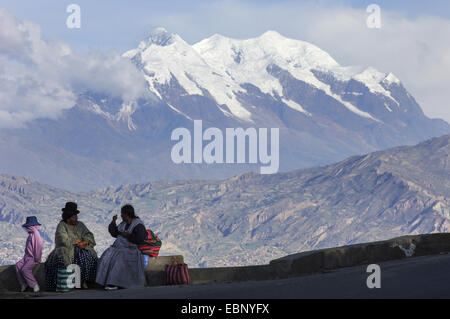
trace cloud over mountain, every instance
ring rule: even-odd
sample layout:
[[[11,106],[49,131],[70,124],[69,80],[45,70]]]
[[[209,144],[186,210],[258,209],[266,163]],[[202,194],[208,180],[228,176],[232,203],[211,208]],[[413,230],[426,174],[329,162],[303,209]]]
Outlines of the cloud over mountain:
[[[29,21],[20,21],[5,9],[0,9],[0,80],[2,84],[0,88],[0,128],[11,127],[19,127],[33,119],[42,118],[56,119],[62,110],[70,108],[76,104],[77,94],[85,91],[98,92],[121,98],[126,101],[134,100],[145,94],[145,83],[141,74],[131,62],[121,57],[117,52],[95,52],[83,55],[73,52],[70,46],[63,42],[56,40],[46,40],[41,37],[41,30],[39,26]]]

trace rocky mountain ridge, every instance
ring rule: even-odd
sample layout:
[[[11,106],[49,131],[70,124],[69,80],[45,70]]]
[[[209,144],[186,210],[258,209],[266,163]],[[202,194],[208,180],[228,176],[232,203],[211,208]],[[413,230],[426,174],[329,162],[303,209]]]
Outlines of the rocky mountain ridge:
[[[21,256],[26,234],[20,227],[27,215],[36,215],[41,223],[47,253],[51,247],[55,228],[65,202],[71,200],[77,201],[81,210],[80,218],[95,234],[100,254],[113,240],[107,232],[107,225],[123,204],[132,203],[147,226],[153,229],[163,240],[162,254],[182,254],[191,266],[222,266],[262,264],[279,257],[302,251],[386,239],[409,234],[447,232],[450,227],[450,134],[431,139],[414,146],[404,146],[348,158],[335,164],[270,175],[261,175],[256,172],[245,173],[222,181],[207,180],[165,181],[126,185],[89,192],[75,193],[40,184],[24,178],[1,175],[0,190],[0,239],[2,246],[0,259],[2,264],[11,263]]]

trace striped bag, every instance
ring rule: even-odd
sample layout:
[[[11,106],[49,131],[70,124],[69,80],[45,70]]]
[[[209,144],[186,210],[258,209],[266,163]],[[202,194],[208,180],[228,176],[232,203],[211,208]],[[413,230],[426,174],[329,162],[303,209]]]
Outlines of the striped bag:
[[[181,285],[190,284],[190,278],[188,269],[188,265],[184,263],[178,263],[171,262],[173,263],[169,265],[165,265],[166,283],[166,285]]]
[[[152,257],[157,257],[159,253],[162,243],[158,236],[153,233],[154,232],[149,229],[147,229],[147,239],[143,242],[146,242],[143,244],[138,246],[142,254],[151,256]]]
[[[70,276],[74,274],[75,270],[71,271],[68,271],[68,270],[64,268],[65,269],[58,269],[57,273],[56,290],[58,292],[67,292],[71,290],[73,289],[71,288],[69,288],[68,285],[68,280]]]

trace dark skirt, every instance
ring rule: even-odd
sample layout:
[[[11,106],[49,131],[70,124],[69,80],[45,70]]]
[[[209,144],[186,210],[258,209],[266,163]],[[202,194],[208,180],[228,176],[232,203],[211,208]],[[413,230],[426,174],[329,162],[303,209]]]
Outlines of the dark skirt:
[[[95,282],[97,266],[97,258],[88,251],[75,246],[74,249],[74,256],[72,262],[80,267],[81,273],[81,283],[90,282]],[[62,257],[58,257],[54,259],[56,262],[49,264],[45,263],[45,273],[46,283],[47,289],[56,289],[57,275],[58,269],[64,269],[66,268]]]

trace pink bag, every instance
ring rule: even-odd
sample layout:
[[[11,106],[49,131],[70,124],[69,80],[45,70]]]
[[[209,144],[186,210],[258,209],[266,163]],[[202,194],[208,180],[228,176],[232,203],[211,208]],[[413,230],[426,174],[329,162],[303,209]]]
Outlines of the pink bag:
[[[179,285],[190,284],[190,278],[188,269],[188,265],[184,263],[178,263],[172,262],[172,264],[168,265],[165,266],[166,280],[166,285]]]

